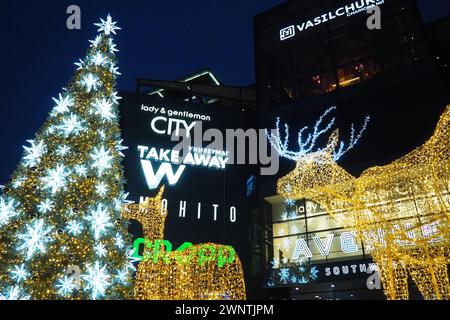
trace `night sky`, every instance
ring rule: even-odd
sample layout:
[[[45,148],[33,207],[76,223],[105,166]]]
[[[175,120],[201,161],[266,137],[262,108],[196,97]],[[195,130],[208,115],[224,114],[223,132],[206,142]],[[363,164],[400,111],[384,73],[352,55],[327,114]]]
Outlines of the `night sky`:
[[[32,1],[0,0],[1,73],[0,84],[1,99],[0,120],[0,184],[6,183],[19,160],[26,140],[33,138],[35,133],[43,123],[52,106],[51,97],[55,97],[67,83],[75,69],[74,62],[83,57],[89,44],[87,40],[95,38],[96,28],[92,25],[109,12],[122,28],[116,39],[120,70],[119,89],[135,90],[135,77],[172,80],[205,68],[210,68],[220,81],[229,85],[248,85],[254,82],[253,43],[253,16],[286,1],[280,0],[250,0],[156,1],[141,0],[115,1],[98,0],[94,1]],[[450,0],[419,0],[424,20],[429,21],[448,15],[450,11]],[[80,5],[82,13],[82,29],[70,31],[66,27],[66,8],[72,4]]]

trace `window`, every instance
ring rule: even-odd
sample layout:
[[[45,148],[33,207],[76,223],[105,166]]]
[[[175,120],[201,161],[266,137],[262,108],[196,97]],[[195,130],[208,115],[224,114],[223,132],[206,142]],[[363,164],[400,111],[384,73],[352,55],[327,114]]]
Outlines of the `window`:
[[[344,88],[361,82],[374,77],[380,74],[381,72],[379,65],[374,58],[370,58],[353,63],[346,66],[341,67],[337,68],[337,74],[340,87]]]
[[[361,242],[355,239],[355,243],[358,249],[354,252],[347,252],[342,248],[341,239],[342,232],[345,232],[337,222],[315,202],[307,200],[299,200],[287,204],[281,201],[272,205],[272,220],[274,221],[272,226],[273,234],[273,244],[272,253],[274,258],[278,261],[286,260],[289,263],[299,262],[292,259],[298,240],[305,242],[312,255],[310,262],[315,263],[323,261],[327,259],[348,258],[352,258],[363,255],[362,246]],[[325,252],[319,248],[318,240],[328,252]],[[314,241],[314,237],[319,238]],[[344,236],[349,237],[348,233]],[[306,257],[300,256],[304,259]]]
[[[253,194],[254,193],[255,177],[253,174],[247,181],[247,189],[246,187],[247,193],[247,197],[250,198]]]
[[[302,79],[298,80],[297,85],[300,91],[300,96],[303,97],[319,95],[321,94],[330,92],[336,89],[335,75],[331,70],[327,72],[319,72],[313,73],[309,76]]]

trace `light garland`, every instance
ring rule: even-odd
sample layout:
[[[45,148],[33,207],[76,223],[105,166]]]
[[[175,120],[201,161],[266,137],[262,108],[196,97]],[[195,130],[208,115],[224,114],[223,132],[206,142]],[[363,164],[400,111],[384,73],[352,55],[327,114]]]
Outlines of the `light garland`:
[[[139,264],[135,282],[135,299],[142,300],[212,300],[225,298],[233,300],[241,300],[246,298],[244,277],[242,267],[239,259],[236,254],[233,261],[219,266],[213,254],[210,259],[203,254],[197,254],[206,247],[211,248],[211,252],[229,251],[226,246],[210,243],[198,245],[193,245],[182,251],[165,252],[161,250],[161,258],[153,259],[147,259]],[[164,225],[167,214],[166,209],[162,207],[162,195],[164,188],[161,189],[155,198],[148,198],[141,205],[133,204],[124,206],[123,216],[129,219],[134,219],[141,222],[145,239],[153,242],[164,239]],[[148,248],[144,248],[143,256],[150,256],[152,251]]]
[[[286,176],[278,180],[277,192],[289,199],[309,199],[318,203],[341,225],[351,231],[356,231],[357,236],[365,241],[366,246],[370,248],[373,259],[377,264],[386,295],[388,299],[408,299],[408,275],[410,275],[425,299],[450,299],[450,289],[447,268],[450,258],[450,232],[449,228],[450,196],[450,147],[450,106],[448,106],[441,117],[434,134],[424,145],[386,166],[369,168],[358,178],[353,177],[336,163],[333,154],[337,144],[337,130],[332,134],[329,145],[320,152],[311,153],[297,159],[296,168]]]

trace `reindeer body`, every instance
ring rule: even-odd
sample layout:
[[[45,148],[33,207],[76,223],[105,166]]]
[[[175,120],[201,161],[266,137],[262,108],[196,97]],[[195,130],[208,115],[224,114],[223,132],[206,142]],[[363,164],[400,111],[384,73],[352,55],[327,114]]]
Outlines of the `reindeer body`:
[[[192,246],[180,252],[163,252],[162,257],[157,256],[153,259],[145,259],[139,264],[135,282],[135,299],[140,300],[217,300],[222,299],[241,300],[246,298],[242,266],[237,254],[221,266],[211,252],[230,252],[229,247],[211,243]],[[167,213],[161,203],[163,188],[155,198],[149,198],[143,203],[139,205],[129,205],[124,208],[123,213],[124,217],[137,220],[142,224],[144,236],[149,243],[164,239],[164,226]],[[151,248],[146,246],[143,253],[144,257],[152,257]],[[205,248],[209,248],[209,255],[205,255]]]
[[[337,143],[337,131],[332,135],[329,145],[323,150],[298,157],[296,167],[290,174],[278,180],[278,192],[284,196],[292,199],[307,198],[318,203],[342,226],[357,233],[370,246],[373,259],[377,263],[386,294],[389,299],[408,299],[407,279],[410,274],[425,299],[448,299],[450,292],[447,268],[450,244],[448,219],[450,210],[449,204],[450,196],[449,188],[450,176],[450,105],[441,117],[433,136],[425,144],[403,157],[386,166],[369,168],[358,178],[352,176],[337,164],[331,153]]]

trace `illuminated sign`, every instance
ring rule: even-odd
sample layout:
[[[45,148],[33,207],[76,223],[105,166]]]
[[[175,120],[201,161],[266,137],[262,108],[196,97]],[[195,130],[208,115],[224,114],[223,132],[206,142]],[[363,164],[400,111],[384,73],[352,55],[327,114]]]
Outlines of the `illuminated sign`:
[[[134,241],[133,250],[133,257],[139,258],[142,261],[146,261],[150,260],[154,263],[158,262],[160,258],[167,264],[171,262],[170,260],[175,258],[178,263],[188,264],[195,255],[198,255],[198,263],[201,267],[205,263],[217,259],[218,266],[222,267],[227,263],[231,264],[235,258],[235,251],[232,246],[220,247],[217,251],[211,244],[202,244],[197,246],[196,250],[192,250],[185,260],[181,255],[180,256],[167,254],[172,252],[172,243],[167,240],[158,240],[152,241],[142,238],[138,238]],[[181,252],[190,248],[194,245],[190,242],[185,242],[173,252]],[[144,244],[147,249],[144,254],[144,256],[139,256],[139,245]]]
[[[138,145],[137,147],[143,172],[149,189],[154,190],[160,186],[165,176],[168,185],[173,186],[177,184],[187,165],[209,168],[224,169],[228,159],[228,152],[220,150],[198,147],[189,146],[188,151],[181,155],[179,150],[162,148],[153,146],[146,146]],[[142,104],[140,110],[145,112],[149,112],[154,116],[150,121],[150,128],[156,135],[163,135],[188,138],[192,137],[194,127],[199,123],[203,121],[211,121],[211,116],[190,112],[186,110],[174,110],[169,107],[163,107],[149,106]],[[157,169],[155,167],[159,165]]]
[[[317,281],[331,281],[349,279],[353,279],[357,278],[366,277],[371,273],[378,270],[376,263],[371,261],[361,260],[355,260],[351,261],[320,264],[314,265],[317,271]]]
[[[193,102],[170,98],[168,92],[163,98],[158,95],[151,95],[121,91],[120,120],[123,142],[128,148],[125,152],[124,164],[126,183],[126,191],[130,193],[128,199],[140,203],[147,197],[154,197],[161,186],[166,186],[162,201],[163,207],[167,208],[166,231],[165,237],[178,247],[185,241],[196,243],[225,243],[234,247],[241,257],[250,254],[242,251],[247,246],[246,239],[249,217],[243,213],[248,212],[246,200],[246,181],[249,175],[248,170],[245,165],[238,165],[230,160],[233,150],[221,149],[212,142],[207,140],[202,133],[208,130],[215,130],[225,133],[227,129],[245,128],[244,117],[235,117],[242,114],[241,108],[229,107],[225,108],[197,101]],[[142,237],[142,228],[133,221],[129,231],[137,238]]]
[[[172,206],[168,208],[169,199],[162,199],[162,203],[161,212],[176,212],[180,218],[185,218],[187,213],[191,218],[196,219],[201,219],[205,213],[206,209],[211,221],[217,221],[219,211],[222,211],[219,204],[205,204],[201,202],[192,203],[181,199],[178,203],[178,207]],[[225,214],[229,213],[228,217],[228,221],[232,223],[236,223],[236,216],[237,210],[236,206],[231,205],[227,207],[227,211],[225,211]],[[139,202],[139,203],[143,203],[147,198],[141,196]],[[189,205],[189,211],[188,208],[188,203]]]
[[[309,259],[316,262],[333,259],[346,259],[363,255],[363,248],[361,240],[364,244],[365,253],[369,253],[373,249],[371,245],[374,241],[383,243],[387,233],[392,233],[396,238],[396,233],[402,230],[406,230],[407,239],[403,238],[396,240],[399,245],[404,247],[413,246],[418,239],[426,238],[429,243],[435,243],[444,240],[438,233],[439,223],[433,220],[417,228],[413,220],[405,220],[393,226],[392,230],[386,230],[378,228],[364,232],[360,241],[355,237],[355,233],[342,230],[341,226],[318,204],[309,200],[293,200],[287,199],[282,202],[277,201],[272,204],[273,226],[273,251],[274,263],[278,265],[281,261],[293,263]],[[390,191],[404,194],[405,190],[400,188]]]
[[[137,148],[139,152],[142,167],[147,183],[149,189],[152,190],[157,189],[165,176],[169,185],[176,185],[187,165],[200,166],[207,168],[225,169],[225,166],[228,160],[228,152],[205,148],[189,147],[189,150],[182,159],[178,150],[150,147],[138,145]],[[161,162],[157,171],[155,172],[151,159],[157,162]],[[178,166],[175,172],[172,168]]]
[[[326,22],[334,19],[341,16],[346,16],[348,17],[362,12],[366,12],[367,9],[373,6],[378,6],[384,4],[384,0],[359,0],[344,6],[340,7],[335,10],[329,12],[318,16],[312,19],[308,20],[296,25],[292,25],[287,27],[280,30],[280,40],[282,41],[291,38],[295,36],[297,31],[302,32],[308,29],[319,25]]]
[[[328,257],[332,251],[336,254],[337,250],[345,254],[357,254],[361,249],[355,236],[355,232],[342,232],[339,236],[338,244],[336,244],[336,237],[333,232],[321,237],[312,235],[308,241],[302,237],[295,240],[295,245],[291,236],[287,236],[275,239],[275,244],[277,248],[277,243],[281,242],[281,250],[288,252],[293,252],[290,256],[291,260],[296,260],[304,258],[314,258],[313,248],[317,255]],[[442,241],[442,237],[433,237],[437,232],[437,228],[438,224],[435,222],[434,222],[421,226],[421,236],[425,238],[429,238],[428,242],[437,242]],[[375,231],[370,231],[365,234],[365,242],[369,243],[369,239],[377,238],[378,239],[384,239],[386,233],[383,229],[379,228]],[[405,240],[398,240],[401,246],[406,246],[413,245],[413,242],[409,242]],[[414,232],[408,232],[408,237],[412,241],[418,237]],[[407,224],[403,227],[408,230],[413,225]],[[366,250],[369,251],[372,249],[370,245],[366,244]],[[400,229],[400,225],[396,225],[394,229]],[[310,234],[314,234],[313,230]]]
[[[346,232],[342,232],[340,236],[340,241],[341,249],[343,253],[355,253],[359,250],[357,241],[354,233]],[[295,248],[292,255],[291,260],[297,260],[301,258],[301,257],[312,258],[313,256],[312,252],[309,246],[303,238],[299,238],[296,242]],[[319,237],[314,236],[313,241],[322,256],[329,256],[330,252],[334,238],[334,234],[328,234],[324,241]]]

